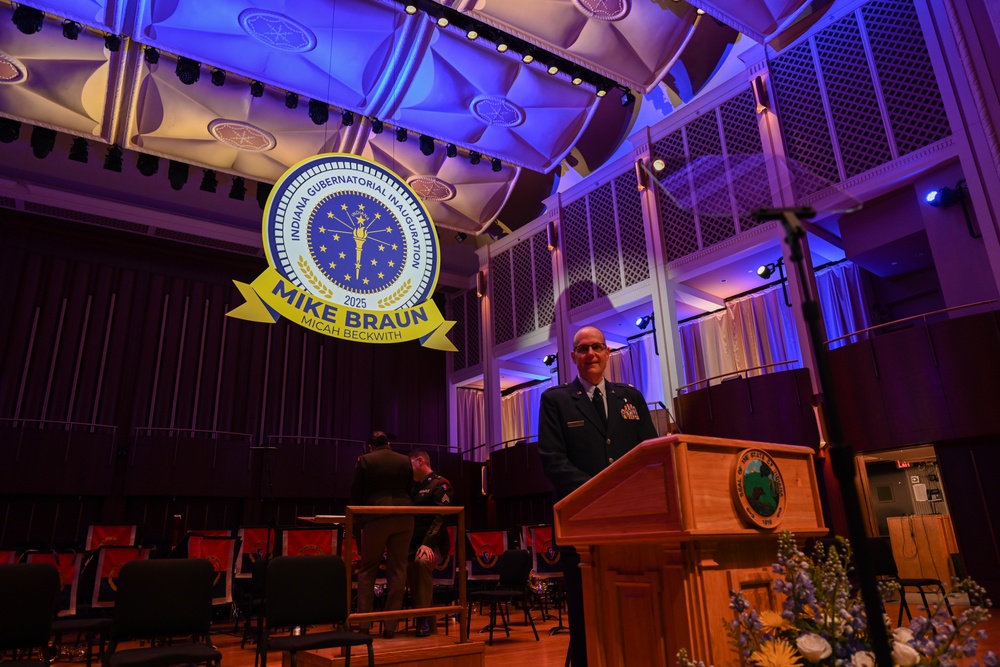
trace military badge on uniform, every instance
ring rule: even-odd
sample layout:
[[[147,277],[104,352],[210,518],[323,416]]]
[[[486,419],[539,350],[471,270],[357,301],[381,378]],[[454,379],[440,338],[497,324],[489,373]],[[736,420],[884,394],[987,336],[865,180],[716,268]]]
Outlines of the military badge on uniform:
[[[626,403],[623,407],[621,411],[622,418],[625,420],[638,420],[640,419],[636,406],[630,403]]]

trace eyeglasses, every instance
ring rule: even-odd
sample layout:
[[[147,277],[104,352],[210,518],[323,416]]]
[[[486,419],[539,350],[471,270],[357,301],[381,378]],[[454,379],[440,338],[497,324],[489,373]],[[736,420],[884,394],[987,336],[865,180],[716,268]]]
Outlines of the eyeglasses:
[[[583,355],[587,354],[591,350],[596,353],[600,353],[607,349],[606,345],[602,343],[594,343],[592,344],[582,344],[575,347],[574,351],[576,354]]]

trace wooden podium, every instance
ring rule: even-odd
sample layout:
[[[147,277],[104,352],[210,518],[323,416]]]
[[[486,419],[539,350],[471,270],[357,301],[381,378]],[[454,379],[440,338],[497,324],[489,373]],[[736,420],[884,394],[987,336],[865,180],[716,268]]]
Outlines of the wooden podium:
[[[717,666],[739,664],[723,627],[734,616],[729,608],[729,590],[740,590],[756,609],[779,609],[772,587],[771,565],[776,561],[778,532],[788,529],[801,538],[826,535],[811,448],[687,435],[674,435],[644,442],[556,505],[554,521],[558,544],[575,546],[580,553],[587,625],[588,656],[591,667],[675,664],[677,650],[685,647],[692,657]]]

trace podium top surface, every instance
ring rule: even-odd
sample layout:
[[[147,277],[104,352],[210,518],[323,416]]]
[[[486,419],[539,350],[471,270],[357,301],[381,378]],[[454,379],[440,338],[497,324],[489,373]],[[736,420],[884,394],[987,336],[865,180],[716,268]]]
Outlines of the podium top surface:
[[[569,545],[584,545],[616,542],[665,542],[717,538],[746,538],[788,529],[802,536],[826,534],[811,447],[681,434],[675,434],[643,442],[554,506],[554,522],[558,542]]]

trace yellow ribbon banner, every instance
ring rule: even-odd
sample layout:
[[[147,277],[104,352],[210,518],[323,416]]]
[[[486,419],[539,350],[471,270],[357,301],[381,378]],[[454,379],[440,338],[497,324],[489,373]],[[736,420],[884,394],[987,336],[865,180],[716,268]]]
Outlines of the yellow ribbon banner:
[[[414,307],[387,311],[360,310],[328,302],[297,287],[282,277],[270,266],[250,284],[233,281],[247,302],[228,312],[227,316],[256,322],[273,323],[280,317],[285,317],[300,325],[331,337],[366,343],[395,343],[412,340],[420,340],[422,346],[444,351],[458,351],[446,335],[456,322],[445,320],[434,302],[430,299]]]

